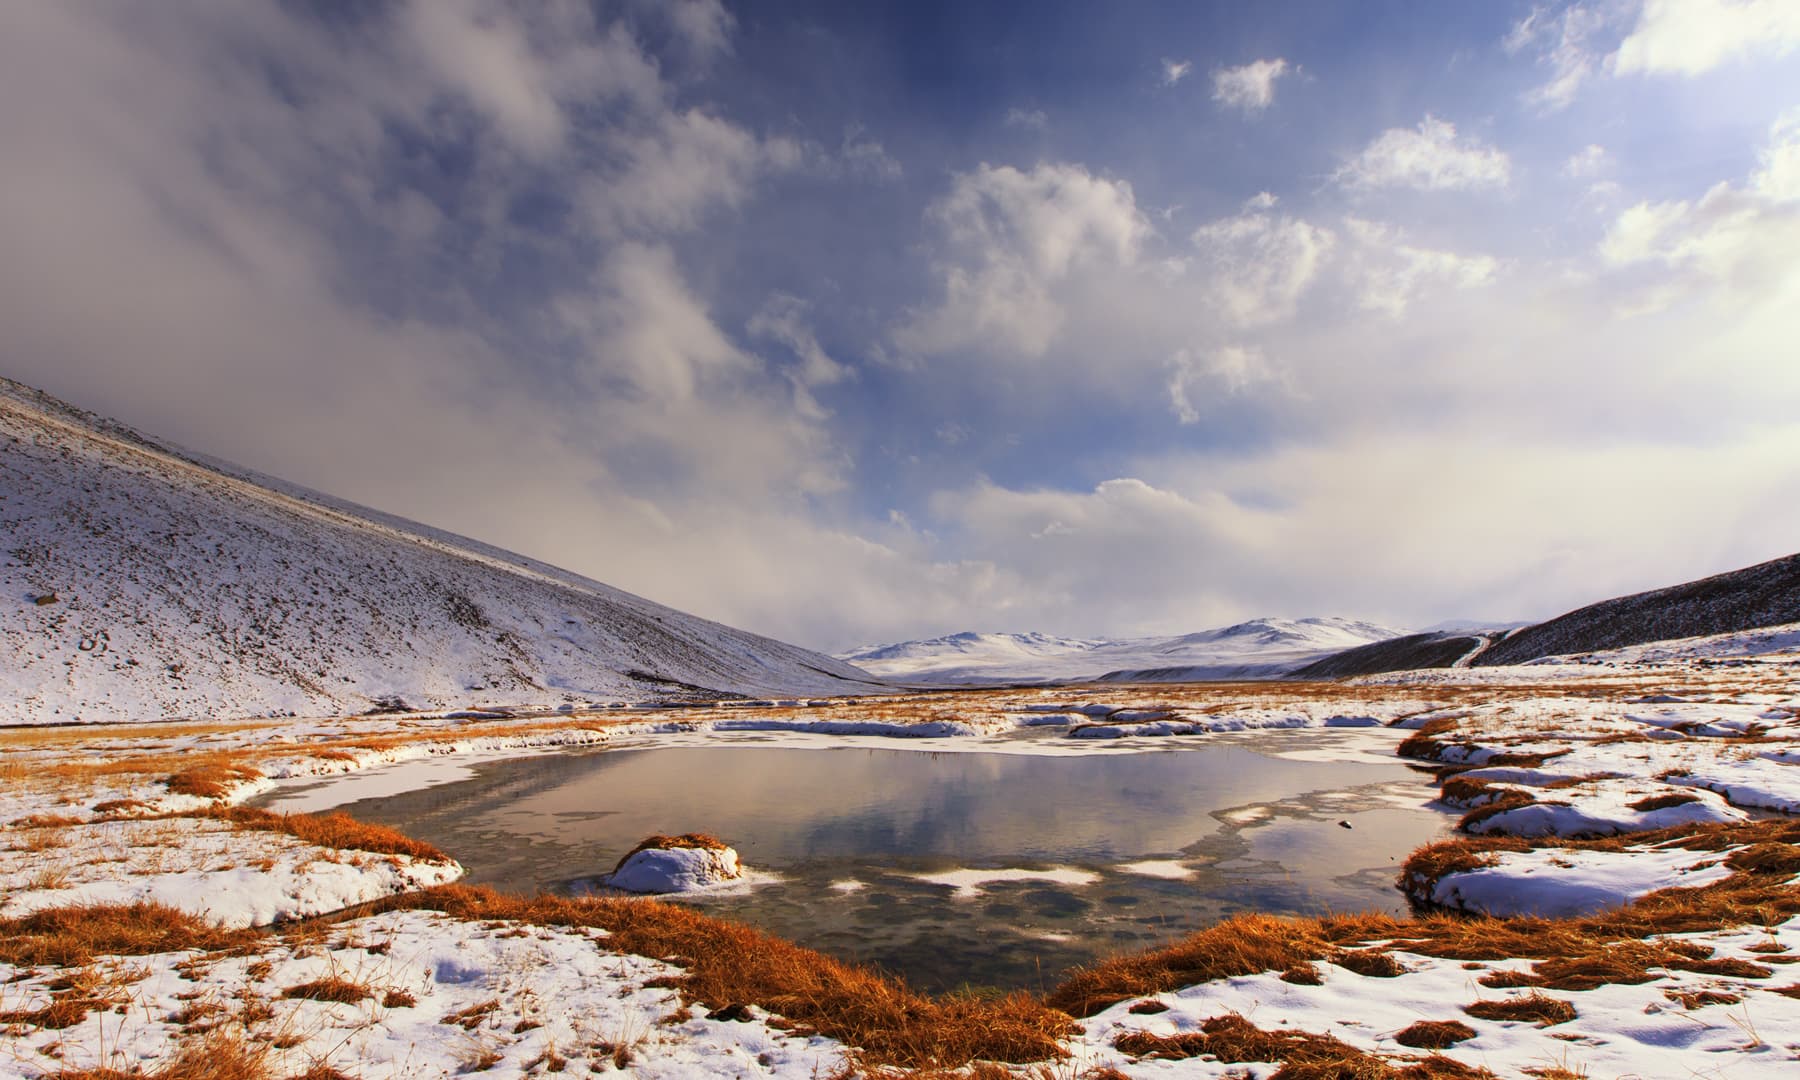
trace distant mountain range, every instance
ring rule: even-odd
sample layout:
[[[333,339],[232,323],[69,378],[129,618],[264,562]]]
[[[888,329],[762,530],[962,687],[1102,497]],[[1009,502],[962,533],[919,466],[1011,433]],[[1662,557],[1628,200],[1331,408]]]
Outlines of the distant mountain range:
[[[960,633],[937,638],[863,647],[838,656],[878,676],[915,683],[947,684],[1090,680],[1129,681],[1181,681],[1274,678],[1319,657],[1399,635],[1402,631],[1368,622],[1337,618],[1278,619],[1265,618],[1183,635],[1124,639],[1058,637],[1039,633]]]
[[[194,455],[10,381],[0,384],[0,723],[151,720],[171,717],[346,713],[376,709],[516,705],[540,706],[689,697],[831,695],[882,689],[863,672],[827,656],[688,615],[542,563]]]

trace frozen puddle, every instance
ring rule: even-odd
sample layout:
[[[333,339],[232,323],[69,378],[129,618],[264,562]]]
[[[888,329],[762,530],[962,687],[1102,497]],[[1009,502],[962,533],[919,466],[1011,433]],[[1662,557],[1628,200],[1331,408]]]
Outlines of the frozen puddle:
[[[846,738],[827,748],[764,741],[540,755],[479,765],[471,778],[347,805],[349,813],[437,844],[465,865],[469,881],[520,893],[593,891],[620,856],[647,834],[705,832],[729,841],[762,884],[685,901],[839,957],[876,964],[926,989],[1046,987],[1068,968],[1109,954],[1164,943],[1241,910],[1287,913],[1406,909],[1393,880],[1399,863],[1413,848],[1448,831],[1452,818],[1425,808],[1436,789],[1396,760],[1298,761],[1293,755],[1348,745],[1342,732],[1294,729],[1126,752],[1106,743],[1083,755],[1021,752],[1016,738],[983,751],[935,753]],[[1036,729],[1027,739],[1058,740],[1056,729]]]
[[[914,875],[917,880],[953,888],[953,897],[960,899],[971,899],[983,895],[985,886],[1002,883],[1039,881],[1071,887],[1088,886],[1100,880],[1100,875],[1092,872],[1062,867],[1044,870],[1010,869],[962,869],[939,873]]]

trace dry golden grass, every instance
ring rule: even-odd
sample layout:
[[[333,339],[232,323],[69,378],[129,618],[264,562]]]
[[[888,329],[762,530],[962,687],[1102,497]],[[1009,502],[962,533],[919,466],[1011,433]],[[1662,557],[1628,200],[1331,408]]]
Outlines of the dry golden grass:
[[[1443,1049],[1475,1037],[1477,1033],[1474,1029],[1459,1021],[1430,1021],[1420,1020],[1399,1032],[1393,1037],[1400,1045],[1420,1049]]]
[[[683,908],[649,901],[611,898],[508,897],[480,887],[447,886],[375,903],[359,910],[426,909],[470,920],[512,920],[541,925],[600,927],[610,932],[605,946],[640,955],[671,958],[686,970],[675,984],[686,999],[717,1009],[738,1002],[754,1002],[799,1027],[855,1046],[869,1065],[958,1068],[972,1061],[1030,1062],[1062,1057],[1059,1040],[1074,1030],[1070,1018],[1021,993],[997,999],[954,995],[936,999],[920,996],[892,978],[818,954],[748,927],[732,924]]]
[[[65,1070],[49,1074],[44,1080],[277,1080],[270,1058],[270,1047],[252,1043],[237,1034],[213,1031],[179,1045],[173,1054],[150,1069],[138,1065],[127,1071],[109,1068]]]
[[[1234,1012],[1206,1020],[1200,1031],[1164,1036],[1140,1032],[1121,1036],[1113,1045],[1122,1052],[1141,1058],[1180,1059],[1210,1055],[1224,1063],[1275,1062],[1282,1064],[1272,1080],[1472,1080],[1492,1077],[1491,1073],[1436,1055],[1425,1059],[1397,1061],[1356,1049],[1331,1036],[1299,1031],[1270,1032],[1259,1028]]]
[[[1463,1007],[1463,1011],[1478,1018],[1497,1021],[1512,1021],[1531,1022],[1547,1027],[1575,1020],[1577,1014],[1575,1008],[1567,1002],[1535,991],[1528,995],[1495,1000],[1482,1000]]]
[[[164,784],[171,793],[210,799],[224,798],[237,784],[262,778],[263,773],[250,766],[228,761],[190,766],[165,778]]]
[[[225,931],[203,919],[162,904],[144,902],[125,905],[83,905],[47,909],[18,918],[0,919],[0,961],[17,965],[42,964],[64,966],[82,965],[99,955],[139,955],[192,949],[213,950],[248,947],[261,939],[254,931]]]
[[[285,988],[280,996],[285,999],[297,999],[340,1004],[355,1004],[373,996],[373,991],[367,986],[336,975],[330,976]]]
[[[389,827],[364,823],[338,812],[321,815],[298,813],[283,814],[247,807],[211,808],[189,816],[228,821],[241,829],[281,833],[320,847],[406,856],[420,860],[441,863],[450,861],[450,857],[434,846],[411,838]]]

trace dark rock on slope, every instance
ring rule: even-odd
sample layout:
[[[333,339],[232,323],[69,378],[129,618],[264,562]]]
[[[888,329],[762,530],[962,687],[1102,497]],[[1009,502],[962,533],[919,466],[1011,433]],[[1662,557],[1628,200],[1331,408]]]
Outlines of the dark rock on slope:
[[[1450,667],[1483,646],[1488,639],[1478,634],[1433,632],[1409,635],[1346,650],[1321,659],[1291,672],[1288,677],[1294,679],[1330,679],[1417,669]]]

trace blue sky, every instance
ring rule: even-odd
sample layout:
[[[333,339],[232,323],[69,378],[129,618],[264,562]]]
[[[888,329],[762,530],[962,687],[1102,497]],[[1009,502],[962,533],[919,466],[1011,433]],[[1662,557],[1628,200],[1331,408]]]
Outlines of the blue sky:
[[[978,628],[1117,635],[1191,630],[1258,615],[1340,614],[1418,626],[1454,617],[1526,618],[1795,551],[1800,541],[1800,10],[1784,0],[1596,0],[1582,3],[894,4],[437,0],[339,7],[194,1],[162,5],[20,4],[0,7],[0,321],[0,371],[178,441],[320,489],[512,548],[686,609],[821,648]]]

